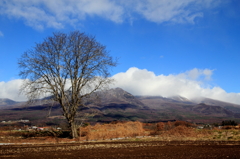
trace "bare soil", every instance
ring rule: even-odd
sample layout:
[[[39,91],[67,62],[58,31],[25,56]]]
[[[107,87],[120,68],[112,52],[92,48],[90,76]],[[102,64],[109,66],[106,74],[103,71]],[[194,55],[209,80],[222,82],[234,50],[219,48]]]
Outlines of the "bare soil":
[[[116,159],[114,158],[122,159],[156,158],[173,159],[178,159],[182,158],[187,159],[209,159],[213,158],[222,159],[240,159],[240,141],[145,141],[131,142],[107,142],[85,143],[46,144],[36,144],[14,145],[0,145],[0,158],[6,158],[43,159],[56,158],[61,159],[65,158],[72,159],[70,158],[78,159],[76,158],[93,159]]]

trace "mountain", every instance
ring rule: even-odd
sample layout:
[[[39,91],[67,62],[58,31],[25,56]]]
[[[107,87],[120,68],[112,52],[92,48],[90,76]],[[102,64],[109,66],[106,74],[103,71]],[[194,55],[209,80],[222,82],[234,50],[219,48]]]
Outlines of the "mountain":
[[[17,104],[18,102],[12,100],[7,98],[0,98],[0,106],[4,106]]]
[[[94,92],[90,98],[84,99],[85,107],[79,109],[80,116],[85,113],[91,113],[95,116],[87,119],[91,122],[109,122],[115,120],[139,120],[145,122],[176,120],[189,120],[193,122],[220,122],[223,120],[233,120],[240,121],[240,105],[220,101],[207,98],[188,99],[184,97],[178,96],[168,97],[168,98],[160,96],[135,96],[120,88],[109,89],[109,90]],[[24,103],[19,103],[9,100],[0,100],[1,104],[6,106],[4,108],[8,107],[7,111],[1,111],[0,116],[5,120],[12,120],[17,118],[24,119],[29,119],[34,122],[43,122],[47,123],[58,122],[62,119],[62,113],[60,105],[47,98],[36,100],[38,102],[25,108]]]
[[[94,118],[98,121],[103,122],[111,121],[116,120],[141,120],[152,119],[151,110],[144,104],[134,96],[128,92],[127,92],[120,88],[113,88],[115,89],[111,89],[99,92],[94,93],[91,98],[92,100],[86,102],[86,107],[82,109],[83,113],[86,112],[93,112],[97,114]]]
[[[233,112],[226,109],[220,106],[217,106],[207,105],[203,103],[201,103],[191,108],[192,111],[202,114],[207,115],[222,116],[227,116],[225,117],[232,116],[235,114]]]
[[[100,107],[105,107],[114,106],[115,108],[119,105],[125,105],[127,109],[127,107],[134,107],[140,109],[145,109],[149,108],[145,105],[134,96],[128,92],[127,92],[120,88],[113,88],[115,89],[104,90],[106,91],[96,92],[93,96],[94,102],[90,103],[93,105]]]
[[[81,108],[80,109],[79,117],[85,113],[95,114],[95,116],[89,120],[93,122],[109,122],[115,120],[142,120],[149,119],[153,120],[157,117],[151,115],[151,110],[134,96],[128,92],[127,92],[120,88],[117,88],[108,90],[96,92],[92,95],[90,99],[84,99],[85,107]],[[50,123],[54,118],[54,122],[58,122],[57,120],[62,118],[62,111],[60,105],[49,100],[49,98],[43,98],[38,100],[30,106],[24,106],[24,102],[22,106],[17,106],[13,108],[9,108],[8,110],[0,112],[0,116],[3,117],[4,115],[4,120],[12,120],[18,118],[24,119],[28,119],[34,122],[41,122],[45,121],[45,123]],[[53,107],[49,107],[52,105],[53,103]]]
[[[151,109],[159,113],[159,118],[163,119],[192,120],[190,121],[201,122],[205,121],[203,122],[217,121],[231,119],[235,118],[240,121],[240,105],[218,101],[216,100],[205,98],[200,98],[202,99],[197,101],[195,100],[190,100],[186,98],[179,96],[170,97],[166,98],[161,96],[138,96],[137,98],[145,105],[146,105]],[[202,103],[197,103],[200,102]]]
[[[236,113],[240,113],[240,105],[226,102],[221,101],[208,98],[202,97],[198,97],[200,98],[196,98],[192,99],[192,102],[197,103],[203,103],[209,105],[215,106],[219,106],[231,111],[235,112]]]

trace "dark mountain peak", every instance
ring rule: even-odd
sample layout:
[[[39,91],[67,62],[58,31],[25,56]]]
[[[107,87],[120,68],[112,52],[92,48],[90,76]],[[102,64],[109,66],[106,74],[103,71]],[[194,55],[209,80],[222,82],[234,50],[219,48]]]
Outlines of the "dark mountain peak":
[[[116,88],[114,88],[106,91],[106,93],[117,98],[123,98],[121,99],[125,98],[130,99],[135,99],[135,97],[133,95],[126,91],[118,87]]]
[[[122,104],[133,105],[140,108],[146,108],[144,104],[138,99],[130,93],[118,87],[116,88],[114,88],[107,90],[96,92],[92,99],[96,98],[95,99],[94,102],[89,103],[91,104],[95,104],[102,107],[103,106],[111,105],[118,104],[116,105]]]
[[[117,88],[111,88],[110,90],[123,92],[127,92],[126,91],[119,87],[115,87]]]

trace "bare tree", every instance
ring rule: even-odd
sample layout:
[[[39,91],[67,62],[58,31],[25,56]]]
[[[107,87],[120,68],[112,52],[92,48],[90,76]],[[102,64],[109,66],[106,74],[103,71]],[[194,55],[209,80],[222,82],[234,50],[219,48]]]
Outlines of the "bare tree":
[[[117,62],[111,57],[106,49],[106,47],[97,42],[95,38],[87,35],[78,31],[75,31],[68,34],[57,32],[59,33],[53,33],[53,36],[48,37],[41,43],[36,43],[35,47],[25,52],[21,57],[18,62],[20,70],[19,76],[26,80],[25,81],[21,88],[21,92],[28,96],[29,101],[32,101],[37,98],[51,95],[55,101],[60,103],[64,117],[67,119],[71,132],[73,138],[78,137],[77,129],[75,119],[78,108],[84,106],[84,100],[94,92],[107,87],[112,81],[110,77],[109,69],[116,66]]]

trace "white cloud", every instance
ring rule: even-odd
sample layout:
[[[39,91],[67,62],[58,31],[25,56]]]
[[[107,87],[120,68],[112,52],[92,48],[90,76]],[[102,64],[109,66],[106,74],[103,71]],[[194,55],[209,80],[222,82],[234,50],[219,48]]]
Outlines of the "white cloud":
[[[135,95],[153,95],[158,96],[160,95],[166,97],[177,95],[179,95],[190,99],[196,97],[206,97],[219,100],[233,103],[240,104],[240,93],[228,93],[220,87],[206,87],[206,82],[210,79],[212,74],[213,74],[213,70],[205,69],[199,69],[195,68],[186,72],[174,75],[173,74],[165,75],[157,75],[153,72],[149,71],[145,69],[140,69],[133,67],[127,70],[126,72],[122,72],[114,75],[113,78],[116,80],[114,85],[111,87],[119,87]],[[24,101],[28,99],[23,95],[19,95],[19,90],[24,80],[19,79],[15,79],[17,80],[12,80],[8,82],[0,82],[0,98],[7,98],[18,101]]]
[[[147,0],[145,1],[133,1],[136,3],[132,3],[132,7],[134,8],[136,12],[143,16],[148,20],[154,22],[160,23],[168,21],[170,21],[178,23],[188,22],[193,23],[195,18],[197,17],[201,17],[203,16],[201,12],[196,7],[196,5],[200,5],[198,4],[200,3],[194,0]]]
[[[0,98],[8,98],[17,101],[28,101],[27,96],[24,95],[24,92],[20,94],[20,90],[23,84],[27,84],[25,83],[29,81],[27,80],[20,79],[16,79],[6,82],[0,82]],[[97,85],[93,83],[95,82],[99,83],[99,80],[101,80],[101,78],[95,78],[88,84],[87,84],[82,88],[81,93],[86,94],[87,94],[93,90],[96,86]],[[38,96],[36,97],[40,99],[52,95],[47,91],[43,92],[40,93],[42,94],[37,94]],[[66,80],[65,91],[66,91],[70,89],[71,87],[71,80],[69,79]],[[43,84],[43,85],[38,84],[37,86],[43,88],[47,88],[48,86],[47,84]],[[37,80],[40,84],[43,79],[41,79],[41,78]],[[31,87],[26,87],[25,91],[31,89]],[[54,84],[53,80],[52,81]],[[37,93],[39,93],[38,91]]]
[[[179,76],[181,76],[183,78],[188,78],[194,80],[196,80],[202,77],[203,77],[204,80],[211,80],[211,75],[212,75],[214,70],[206,69],[203,70],[201,69],[194,68],[194,69],[187,71],[178,75]]]
[[[20,93],[21,86],[23,85],[23,82],[27,82],[25,80],[21,79],[14,79],[16,80],[12,80],[7,82],[0,82],[0,98],[8,98],[12,100],[19,101],[26,101],[28,100],[26,96],[25,97],[24,93]],[[70,82],[68,79],[66,85],[66,91],[70,86]],[[40,96],[39,98],[41,98],[51,95],[48,93],[45,94]]]
[[[0,1],[0,14],[1,14],[20,19],[23,19],[26,23],[28,25],[37,29],[42,29],[45,27],[59,28],[63,28],[66,24],[75,25],[79,20],[83,20],[87,16],[95,16],[95,15],[111,20],[115,22],[120,22],[122,21],[121,17],[122,13],[121,7],[115,5],[112,1],[108,0],[90,0],[92,1],[84,0],[60,0],[62,1],[56,0],[33,0],[35,1],[29,0],[7,0],[5,1]]]
[[[62,28],[66,25],[73,25],[73,26],[78,24],[87,17],[92,17],[97,16],[118,23],[120,23],[127,19],[127,20],[131,22],[136,19],[136,15],[139,15],[147,20],[158,23],[166,22],[183,23],[194,23],[195,17],[203,17],[202,9],[211,8],[217,6],[221,0],[198,0],[200,1],[192,0],[147,0],[143,1],[137,0],[68,0],[22,0],[2,0],[0,3],[0,14],[5,15],[11,18],[23,19],[27,25],[35,28],[40,30],[46,27],[57,28]]]
[[[205,82],[210,79],[213,72],[213,70],[206,69],[202,70],[196,68],[186,72],[175,75],[172,74],[168,75],[156,75],[152,72],[145,69],[139,69],[134,67],[129,69],[125,72],[119,73],[113,76],[116,81],[114,87],[119,87],[135,95],[153,95],[158,96],[160,95],[166,97],[178,95],[191,99],[197,97],[206,97],[228,102],[240,104],[240,93],[228,93],[219,87],[206,87]]]
[[[0,30],[0,37],[3,37],[4,35]]]
[[[0,82],[0,98],[7,98],[18,101],[25,101],[26,99],[27,98],[23,95],[20,95],[19,92],[19,90],[23,82],[23,80],[19,79],[15,79],[17,80],[12,80],[8,82]]]

